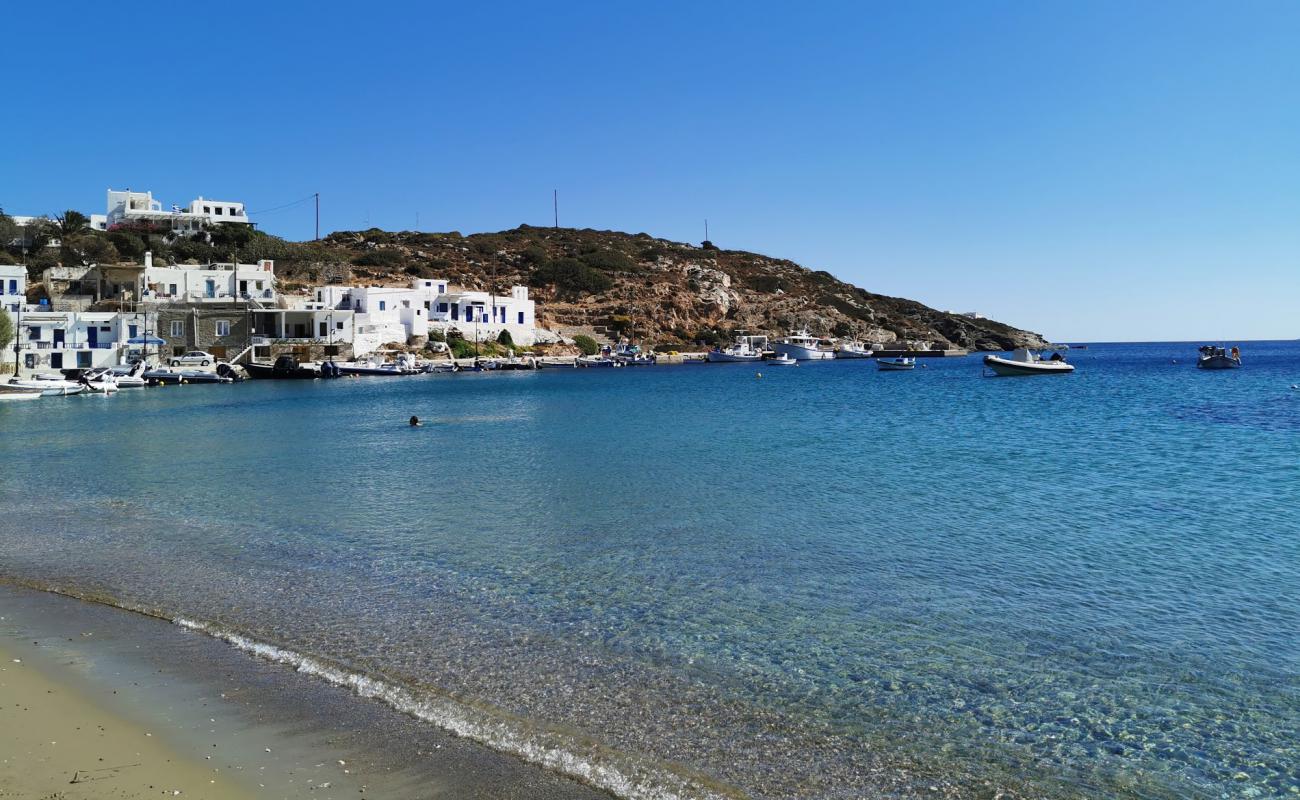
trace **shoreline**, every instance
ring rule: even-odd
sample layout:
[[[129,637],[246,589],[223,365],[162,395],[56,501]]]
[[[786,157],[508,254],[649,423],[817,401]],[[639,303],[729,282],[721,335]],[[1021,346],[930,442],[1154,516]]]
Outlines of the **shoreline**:
[[[144,613],[5,582],[0,588],[0,797],[67,798],[180,796],[233,800],[256,797],[317,798],[507,797],[546,800],[598,800],[611,795],[441,730],[339,687],[241,651],[222,640]]]

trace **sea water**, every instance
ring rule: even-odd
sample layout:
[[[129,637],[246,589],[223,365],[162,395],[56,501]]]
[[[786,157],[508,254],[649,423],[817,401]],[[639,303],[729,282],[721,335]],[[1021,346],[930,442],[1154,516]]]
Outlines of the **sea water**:
[[[1248,343],[1241,371],[1198,372],[1193,344],[1099,345],[1071,352],[1072,376],[983,378],[978,358],[922,359],[914,372],[878,372],[871,361],[809,362],[793,368],[722,364],[173,387],[0,405],[0,577],[152,612],[484,743],[629,797],[858,797],[864,795],[982,797],[1280,797],[1300,795],[1300,520],[1300,344]]]

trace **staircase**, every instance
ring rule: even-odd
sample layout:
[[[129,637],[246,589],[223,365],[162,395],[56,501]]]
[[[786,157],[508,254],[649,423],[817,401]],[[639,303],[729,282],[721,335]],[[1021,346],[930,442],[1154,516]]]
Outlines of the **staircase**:
[[[567,341],[571,341],[575,335],[586,335],[595,340],[597,344],[603,346],[607,345],[612,347],[615,343],[608,335],[608,329],[603,326],[561,326],[554,329]]]

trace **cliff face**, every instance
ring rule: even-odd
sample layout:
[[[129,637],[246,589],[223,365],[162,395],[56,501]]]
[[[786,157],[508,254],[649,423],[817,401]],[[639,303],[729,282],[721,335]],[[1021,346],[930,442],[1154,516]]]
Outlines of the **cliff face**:
[[[741,329],[774,335],[805,326],[814,334],[847,337],[885,344],[930,343],[935,346],[990,350],[1046,345],[1041,336],[994,321],[941,312],[914,301],[875,294],[788,261],[747,252],[695,246],[654,238],[646,234],[524,226],[499,233],[470,235],[371,231],[334,233],[312,250],[317,261],[276,264],[283,282],[314,283],[350,264],[349,283],[405,283],[413,276],[442,277],[467,288],[507,292],[512,283],[530,284],[539,309],[539,323],[549,327],[599,325],[653,344],[688,342]]]

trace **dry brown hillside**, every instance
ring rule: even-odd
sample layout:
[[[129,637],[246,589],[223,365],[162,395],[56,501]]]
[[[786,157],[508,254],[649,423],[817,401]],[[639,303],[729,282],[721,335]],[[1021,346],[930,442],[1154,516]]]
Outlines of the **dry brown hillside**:
[[[790,261],[751,253],[668,241],[645,234],[522,226],[513,230],[483,234],[388,232],[375,229],[359,232],[337,232],[311,247],[312,260],[293,259],[276,264],[283,283],[308,285],[330,278],[351,283],[406,283],[412,276],[443,277],[465,288],[504,291],[514,282],[532,285],[540,323],[550,327],[592,325],[654,344],[712,341],[737,329],[776,334],[805,326],[814,334],[857,338],[872,342],[922,342],[981,350],[1002,350],[1022,344],[1044,345],[1041,336],[997,322],[937,311],[912,300],[877,295]]]

